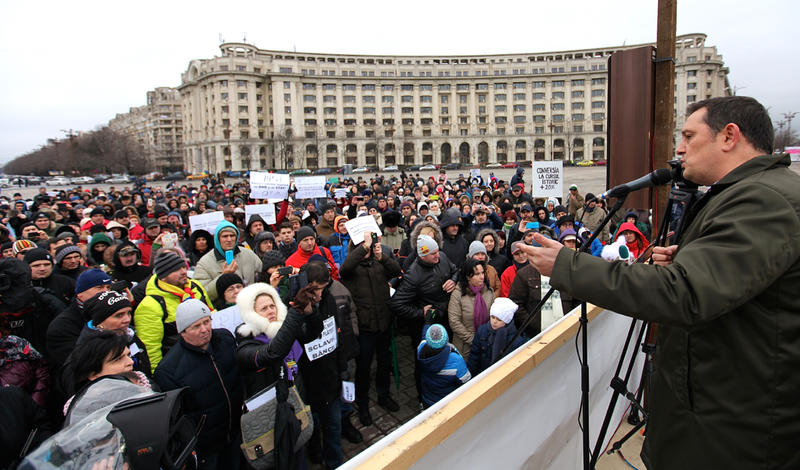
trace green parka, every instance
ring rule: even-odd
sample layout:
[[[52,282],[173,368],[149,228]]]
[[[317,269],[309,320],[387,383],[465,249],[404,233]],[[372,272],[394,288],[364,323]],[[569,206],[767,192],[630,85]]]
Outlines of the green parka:
[[[602,259],[564,249],[559,252],[551,278],[552,286],[617,312],[661,324],[650,404],[650,419],[642,456],[649,470],[701,468],[738,469],[779,469],[800,468],[800,177],[788,168],[790,161],[787,155],[764,155],[749,160],[715,183],[690,212],[695,215],[685,230],[671,266],[657,266],[641,264],[606,263]]]

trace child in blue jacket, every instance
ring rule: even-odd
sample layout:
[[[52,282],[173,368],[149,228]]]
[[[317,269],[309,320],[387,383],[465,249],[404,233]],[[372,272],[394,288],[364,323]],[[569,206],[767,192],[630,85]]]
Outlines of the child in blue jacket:
[[[473,376],[476,376],[503,357],[503,351],[516,334],[517,330],[514,324],[513,317],[518,307],[511,299],[500,297],[495,299],[490,309],[490,320],[480,326],[475,334],[468,359],[468,368]],[[523,334],[516,339],[506,354],[514,350],[526,342],[528,338]]]
[[[444,327],[438,323],[423,327],[423,338],[417,349],[417,357],[420,362],[421,376],[422,399],[425,407],[429,407],[470,379],[471,375],[464,360],[455,347],[448,342],[448,336]]]

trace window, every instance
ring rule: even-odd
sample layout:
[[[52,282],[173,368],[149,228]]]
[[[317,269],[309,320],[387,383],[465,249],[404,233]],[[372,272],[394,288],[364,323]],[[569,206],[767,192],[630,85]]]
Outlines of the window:
[[[580,98],[584,97],[584,91],[582,90],[573,90],[571,93],[571,97],[574,98]]]
[[[384,84],[381,86],[381,90],[384,91],[393,91],[394,86],[391,84]]]
[[[534,115],[533,117],[533,121],[538,123],[542,123],[545,122],[545,116],[543,115]]]
[[[692,103],[696,101],[696,95],[688,95],[687,98],[687,103]]]
[[[584,109],[584,103],[582,102],[574,102],[571,104],[571,108],[574,110],[580,110]]]
[[[564,103],[553,103],[552,105],[552,109],[555,110],[564,110],[565,108],[565,107]]]
[[[691,70],[687,71],[687,77],[696,77],[697,75],[697,70]],[[226,82],[225,80],[226,84],[225,86],[227,86],[227,80]]]
[[[242,126],[248,126],[249,124],[249,120],[247,119],[239,119],[239,125]]]
[[[413,107],[402,107],[400,111],[404,114],[413,114]]]
[[[605,96],[605,90],[603,89],[594,89],[596,90],[592,90],[592,97],[600,97]]]
[[[302,88],[305,90],[315,90],[316,88],[316,84],[314,83],[303,83]]]
[[[336,108],[334,107],[325,107],[323,111],[326,115],[332,114],[335,115],[336,113]]]
[[[343,111],[345,114],[355,114],[356,110],[356,108],[354,107],[345,107],[344,106]]]
[[[497,90],[505,90],[507,86],[507,84],[505,83],[495,83],[494,85],[494,89]]]
[[[594,124],[593,127],[593,131],[596,132],[603,132],[604,128],[603,124]]]
[[[476,97],[478,97],[478,102],[481,103],[485,103],[486,101],[486,96],[488,96],[484,94],[480,94]]]
[[[343,84],[342,87],[344,91],[355,91],[356,87],[355,84]]]
[[[336,102],[336,96],[332,95],[327,95],[323,96],[323,102],[331,103],[332,102]]]
[[[448,84],[439,84],[438,86],[438,90],[441,91],[450,91],[450,85]]]
[[[564,87],[565,83],[564,80],[556,80],[552,81],[552,87]]]
[[[689,63],[693,63],[697,62],[697,57],[695,56],[691,56],[687,57],[687,62]]]
[[[459,103],[467,103],[467,95],[465,95],[461,94],[463,95],[458,95]],[[484,95],[479,95],[482,96],[486,96]]]
[[[292,73],[292,71],[293,71],[291,67],[280,67],[279,70],[280,73]]]
[[[375,89],[375,85],[373,84],[363,84],[362,87],[362,91],[374,91]]]
[[[228,81],[226,80],[222,80],[219,82],[220,86],[221,87],[227,87],[228,85]]]
[[[526,106],[522,104],[518,104],[513,106],[513,111],[516,112],[522,112],[526,111]]]
[[[316,96],[314,95],[304,95],[303,97],[303,101],[306,102],[315,102],[316,100]]]
[[[505,135],[505,128],[503,127],[498,127],[496,130],[498,135]]]
[[[246,100],[247,98],[247,93],[238,93],[237,95],[239,100]]]
[[[515,129],[515,133],[518,135],[524,134],[524,127],[516,127]]]
[[[551,98],[554,99],[564,99],[565,95],[564,92],[560,92],[560,91],[558,92],[552,92],[551,94]]]
[[[468,91],[469,89],[469,84],[457,84],[457,88],[455,88],[459,91]]]
[[[364,103],[375,103],[375,96],[370,95],[366,95],[362,97],[363,104]],[[353,96],[349,96],[345,98],[356,98]]]
[[[363,110],[363,114],[375,114],[375,107],[364,107]]]
[[[402,95],[401,98],[401,102],[405,103],[409,103],[413,102],[413,96],[411,95]]]
[[[394,112],[394,108],[392,107],[383,107],[382,109],[382,113],[385,114],[393,114]]]
[[[442,117],[441,120],[441,124],[445,125],[449,125],[450,122],[449,117]],[[442,134],[445,135],[447,134]]]
[[[447,107],[441,107],[440,110],[440,114],[447,115],[445,114],[449,114],[449,108]]]
[[[316,108],[314,107],[305,107],[304,109],[304,113],[309,114],[316,114]]]
[[[532,84],[533,88],[544,88],[545,86],[545,82],[543,81],[533,81]]]
[[[230,112],[229,111],[229,106],[225,105],[221,107],[221,112],[226,113]]]
[[[545,111],[545,104],[541,103],[542,104],[534,104],[532,107],[533,111]]]
[[[571,85],[574,86],[584,86],[584,84],[585,80],[581,79],[574,79],[571,81]]]
[[[394,101],[394,97],[390,95],[385,95],[383,96],[382,97],[382,103],[393,103]]]
[[[495,109],[495,113],[504,113],[508,110],[507,109],[506,105],[496,105],[494,109]]]
[[[291,95],[290,93],[286,93],[282,96],[284,96],[284,101],[288,102],[291,101]]]
[[[401,91],[412,91],[413,89],[413,85],[411,84],[401,84]]]
[[[495,101],[506,101],[507,95],[505,94],[495,94],[494,97],[495,97]]]
[[[573,128],[573,132],[574,132],[578,133],[583,132],[583,126],[581,125],[574,125]]]
[[[545,93],[541,92],[535,92],[537,93],[533,93],[533,99],[536,100],[541,100],[545,99]]]
[[[488,90],[488,83],[479,83],[477,84],[476,85],[476,90]]]
[[[460,106],[459,109],[459,114],[466,114],[467,112],[467,107],[465,106]]]
[[[603,113],[592,113],[592,120],[604,120],[605,118],[605,114]]]
[[[228,98],[228,93],[226,92],[220,94],[220,98],[223,100],[227,100]]]
[[[540,126],[536,126],[534,129],[534,133],[537,134],[544,134],[544,127]]]
[[[432,112],[432,107],[421,107],[420,110],[421,114],[431,114]]]
[[[326,119],[323,121],[325,126],[336,126],[337,124],[337,123],[336,119]]]
[[[605,106],[605,102],[603,101],[594,101],[591,103],[591,107],[594,109],[603,109]]]
[[[228,65],[221,65],[220,67],[220,71],[228,71],[229,69]]]
[[[514,82],[513,84],[513,88],[516,90],[523,90],[526,88],[526,84],[523,82]]]
[[[486,114],[486,106],[482,106],[484,105],[478,107],[478,112],[481,116],[482,115]]]
[[[432,101],[432,96],[428,95],[422,95],[424,96],[420,96],[420,102],[425,103],[431,103]]]
[[[229,126],[230,124],[230,120],[228,119],[222,119],[222,122],[223,126]]]
[[[554,122],[563,122],[564,120],[564,115],[562,114],[556,114],[552,116],[553,123]]]
[[[291,87],[291,82],[287,81],[283,81],[284,89],[290,89]],[[244,80],[237,80],[237,86],[246,86],[246,83],[248,83]]]
[[[245,113],[248,112],[248,106],[246,105],[240,105],[238,108],[238,109],[240,113],[245,112]]]
[[[526,100],[525,99],[525,94],[523,93],[514,93],[513,95],[513,99],[516,101]]]
[[[696,83],[692,82],[693,83],[687,83],[687,89],[691,90],[696,89]]]
[[[519,115],[515,116],[514,115],[513,121],[516,123],[525,123],[525,116]]]
[[[606,83],[606,79],[604,78],[593,78],[592,81],[592,85],[603,85]]]
[[[572,115],[571,119],[574,121],[583,121],[585,117],[584,114],[580,113],[576,113],[578,114],[572,114]]]

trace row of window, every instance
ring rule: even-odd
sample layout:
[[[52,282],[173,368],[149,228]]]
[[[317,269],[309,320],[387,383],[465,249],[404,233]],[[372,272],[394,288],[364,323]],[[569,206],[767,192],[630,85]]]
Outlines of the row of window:
[[[402,84],[398,85],[392,84],[382,84],[379,88],[383,91],[393,91],[396,87],[403,91],[412,91],[415,87],[422,91],[433,91],[434,85],[430,84]],[[496,90],[508,90],[509,84],[504,82],[492,83],[478,83],[474,84],[476,90],[488,90],[490,87]],[[318,83],[303,82],[301,87],[305,90],[316,90]],[[513,82],[510,86],[514,89],[526,89],[529,82]],[[591,85],[605,85],[606,81],[605,77],[591,78]],[[339,84],[343,90],[352,91],[356,90],[356,84],[348,83]],[[585,86],[587,80],[583,79],[574,79],[570,81],[571,86]],[[334,83],[324,83],[319,86],[324,90],[335,90],[338,84]],[[552,80],[550,82],[552,87],[563,87],[567,84],[565,80]],[[544,81],[534,81],[530,83],[533,88],[544,88],[548,82]],[[462,91],[466,91],[470,89],[470,84],[466,83],[456,84],[456,90]],[[376,84],[362,84],[361,89],[365,91],[372,91],[376,90]],[[436,86],[439,91],[451,91],[451,84],[439,84]],[[289,81],[284,81],[284,88],[291,88],[291,82]]]
[[[452,71],[442,70],[436,71],[428,70],[416,72],[412,71],[400,71],[398,72],[381,70],[380,77],[412,77],[416,76],[421,77],[450,77]],[[530,74],[534,75],[547,73],[546,67],[535,67],[531,69],[519,68],[521,69],[512,69],[510,75],[526,75]],[[602,71],[606,70],[606,64],[594,64],[588,67],[582,65],[578,66],[570,66],[569,72]],[[489,70],[474,70],[472,71],[455,71],[452,75],[456,77],[481,76],[490,76]],[[336,69],[322,69],[319,73],[323,76],[337,76]],[[358,75],[355,70],[342,70],[339,76],[350,77],[354,77]],[[491,75],[496,76],[504,76],[509,75],[509,71],[506,69],[493,70]],[[550,67],[550,73],[566,73],[566,66]],[[300,69],[303,75],[313,76],[317,75],[317,70],[313,69]],[[360,76],[365,77],[373,77],[377,76],[375,71],[361,71]],[[289,67],[279,67],[280,73],[293,73],[293,69]]]
[[[566,96],[564,92],[551,92],[550,97],[551,100],[563,100]],[[433,103],[433,95],[422,95],[418,97],[420,103]],[[400,102],[405,103],[414,103],[414,95],[400,95]],[[302,100],[307,103],[317,102],[317,95],[305,94]],[[369,95],[365,95],[361,97],[362,103],[376,103],[376,97]],[[525,101],[527,97],[525,93],[514,93],[512,96],[514,101]],[[394,103],[395,99],[394,95],[385,95],[381,97],[381,103]],[[323,95],[323,102],[330,103],[335,103],[337,99],[336,95]],[[592,90],[591,97],[605,97],[605,89]],[[506,93],[498,93],[493,95],[495,101],[506,101],[508,96]],[[346,95],[341,98],[344,103],[356,103],[356,97],[352,95]],[[532,100],[546,100],[545,93],[532,93]],[[468,103],[469,95],[465,94],[458,94],[458,103]],[[450,95],[439,95],[439,99],[440,103],[445,104],[450,102]],[[477,101],[480,103],[486,103],[488,94],[477,94]],[[585,98],[583,91],[577,92],[573,91],[570,98]],[[292,99],[291,94],[285,94],[283,99],[289,103]],[[594,101],[591,106],[596,107],[601,106],[595,103],[604,103],[601,101]]]

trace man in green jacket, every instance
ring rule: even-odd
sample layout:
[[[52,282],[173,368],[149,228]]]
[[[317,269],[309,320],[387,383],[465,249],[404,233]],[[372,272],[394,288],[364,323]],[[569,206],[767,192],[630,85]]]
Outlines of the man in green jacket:
[[[613,263],[565,249],[540,235],[535,238],[543,247],[524,247],[534,265],[542,274],[551,276],[551,285],[569,294],[620,313],[660,324],[646,441],[641,452],[648,469],[727,468],[800,469],[800,290],[800,176],[790,170],[788,155],[772,155],[773,127],[765,108],[753,98],[734,96],[701,101],[690,106],[678,151],[686,179],[711,188],[689,211],[689,220],[676,245],[654,249],[654,265]]]

